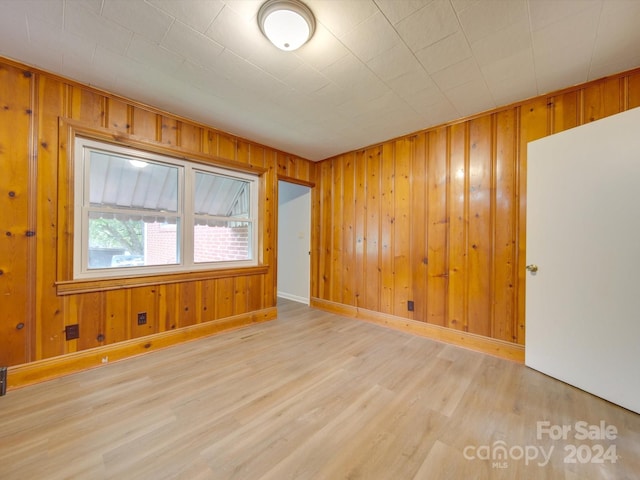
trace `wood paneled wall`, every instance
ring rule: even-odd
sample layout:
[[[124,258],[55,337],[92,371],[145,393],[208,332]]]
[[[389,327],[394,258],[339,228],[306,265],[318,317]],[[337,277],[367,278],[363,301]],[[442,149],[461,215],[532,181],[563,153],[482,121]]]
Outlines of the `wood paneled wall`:
[[[548,95],[543,96],[454,123],[423,131],[361,150],[343,154],[319,163],[313,202],[313,226],[312,299],[418,321],[518,344],[524,344],[527,142],[640,105],[640,73],[639,69]],[[408,300],[414,301],[414,311],[408,311]]]
[[[305,182],[312,182],[315,165],[311,162],[121,98],[0,58],[0,224],[2,228],[0,249],[0,365],[17,365],[81,351],[274,307],[276,300],[275,270],[277,183],[279,177]],[[59,222],[63,222],[67,208],[64,193],[70,186],[66,169],[61,167],[58,148],[65,139],[59,137],[59,119],[66,119],[80,125],[163,145],[182,155],[193,153],[209,157],[213,163],[230,161],[266,170],[261,206],[263,215],[262,255],[266,273],[234,274],[217,278],[165,281],[154,284],[125,284],[120,288],[59,295],[55,283],[68,278],[60,278],[60,266],[68,264],[67,249],[60,247]],[[65,341],[65,325],[80,324],[80,339]],[[147,325],[138,326],[135,313],[147,311]]]

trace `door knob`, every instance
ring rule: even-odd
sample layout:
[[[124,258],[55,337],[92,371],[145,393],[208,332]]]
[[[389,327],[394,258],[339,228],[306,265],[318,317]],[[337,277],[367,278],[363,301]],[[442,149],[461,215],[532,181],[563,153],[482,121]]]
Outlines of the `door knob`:
[[[530,273],[535,274],[538,270],[538,266],[534,264],[530,264],[532,265],[527,265],[526,268]]]

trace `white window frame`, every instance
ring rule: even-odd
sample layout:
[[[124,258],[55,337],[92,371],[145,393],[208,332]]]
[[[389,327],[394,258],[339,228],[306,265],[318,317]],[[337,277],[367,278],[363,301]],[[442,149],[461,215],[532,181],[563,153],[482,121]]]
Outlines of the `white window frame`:
[[[76,135],[74,147],[74,227],[73,250],[73,277],[77,280],[169,274],[184,272],[251,267],[258,265],[259,225],[259,215],[258,204],[260,179],[259,175],[253,174],[209,164],[152,152],[138,148],[114,144]],[[178,212],[174,214],[169,212],[149,210],[139,211],[127,209],[128,214],[157,215],[167,217],[173,216],[180,224],[180,232],[178,238],[178,264],[169,265],[139,266],[99,268],[88,269],[89,243],[89,212],[94,211],[105,210],[100,207],[91,207],[88,200],[89,182],[89,164],[91,151],[97,151],[141,160],[152,163],[158,163],[178,168]],[[194,212],[194,199],[195,175],[197,171],[238,179],[249,183],[249,218],[240,219],[249,223],[250,231],[249,259],[245,260],[203,262],[194,263],[194,228],[196,216]]]

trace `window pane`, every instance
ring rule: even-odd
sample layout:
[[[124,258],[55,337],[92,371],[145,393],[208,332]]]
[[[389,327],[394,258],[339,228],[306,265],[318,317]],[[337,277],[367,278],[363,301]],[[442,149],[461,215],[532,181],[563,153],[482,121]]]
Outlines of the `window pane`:
[[[127,157],[91,150],[88,201],[92,206],[173,212],[177,212],[178,206],[178,167],[148,162],[132,157]]]
[[[222,261],[247,260],[251,258],[250,245],[251,225],[249,222],[225,221],[211,221],[206,224],[199,225],[195,225],[194,230],[194,263]]]
[[[107,214],[92,211],[89,215],[89,238],[88,269],[132,267],[158,265],[170,265],[178,263],[178,251],[179,225],[175,219],[168,219],[175,224],[168,223],[164,217],[156,216],[140,216],[121,214]]]
[[[197,171],[196,176],[194,198],[194,213],[197,215],[208,215],[220,217],[232,217],[249,218],[249,182],[240,179],[207,173]]]

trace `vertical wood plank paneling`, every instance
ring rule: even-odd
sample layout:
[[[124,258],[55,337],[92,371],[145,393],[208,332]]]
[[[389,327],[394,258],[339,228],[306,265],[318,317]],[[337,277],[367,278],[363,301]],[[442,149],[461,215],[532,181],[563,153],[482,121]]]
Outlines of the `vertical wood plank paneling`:
[[[77,350],[83,350],[103,345],[107,342],[103,341],[106,337],[105,333],[106,329],[105,312],[105,293],[102,292],[80,294],[75,296],[77,312],[76,317],[79,326],[80,336],[77,342]]]
[[[525,320],[526,260],[526,216],[527,154],[527,143],[548,135],[548,121],[549,111],[546,98],[540,97],[518,107],[519,121],[517,130],[518,138],[518,152],[517,177],[516,181],[518,202],[516,215],[517,235],[517,252],[516,268],[517,274],[516,295],[517,309],[518,313],[515,320],[518,324],[514,327],[517,337],[517,343],[524,344],[525,334]]]
[[[421,321],[427,321],[428,315],[427,307],[430,301],[428,294],[428,271],[429,263],[428,252],[429,224],[428,209],[429,205],[428,194],[428,181],[429,175],[427,155],[428,149],[427,134],[422,133],[413,137],[413,144],[409,169],[409,182],[410,186],[409,211],[407,220],[409,231],[408,236],[411,240],[411,246],[408,263],[411,289],[406,300],[412,300],[414,304],[414,312],[408,314],[409,318]],[[394,247],[397,253],[401,251],[403,242],[396,242]]]
[[[364,308],[375,311],[379,311],[380,305],[381,281],[380,250],[380,227],[381,217],[380,187],[381,167],[380,163],[381,151],[380,146],[366,150],[366,167],[367,171],[366,188],[366,218],[364,272]]]
[[[393,143],[386,143],[381,147],[380,166],[380,187],[379,250],[380,279],[379,306],[381,313],[393,313],[394,307],[394,283],[396,275],[394,262],[395,208],[397,195],[395,191],[395,167],[397,163],[393,161],[395,155]]]
[[[177,320],[179,328],[196,324],[198,317],[198,311],[197,306],[199,302],[196,300],[197,294],[197,282],[184,282],[179,284],[178,289],[178,318]]]
[[[237,140],[233,137],[229,135],[222,133],[217,133],[217,156],[224,159],[232,160],[236,160],[236,146]]]
[[[276,270],[277,262],[277,236],[278,182],[274,162],[267,163],[265,158],[265,166],[268,170],[264,175],[264,182],[268,192],[265,198],[265,206],[262,214],[264,221],[265,228],[263,229],[261,253],[264,259],[264,264],[272,266],[265,276],[264,295],[264,305],[275,306],[277,299]]]
[[[355,221],[356,215],[355,211],[356,201],[356,185],[355,163],[353,154],[346,154],[339,163],[343,164],[342,178],[343,200],[342,210],[343,210],[342,222],[343,228],[343,237],[342,241],[343,247],[343,252],[341,269],[343,290],[342,293],[342,303],[349,305],[355,305],[355,282],[356,230]]]
[[[106,105],[107,117],[105,122],[108,128],[111,130],[122,133],[129,133],[130,128],[129,121],[129,106],[123,101],[113,98],[106,98]]]
[[[333,237],[332,196],[334,192],[332,188],[332,162],[324,162],[320,167],[319,177],[318,181],[322,185],[321,196],[319,199],[319,210],[320,216],[318,220],[319,224],[318,233],[319,244],[318,257],[319,276],[318,281],[318,289],[320,297],[331,300],[332,288],[331,290],[332,279],[331,244]]]
[[[409,294],[416,303],[415,318],[455,328],[487,333],[483,313],[491,302],[489,336],[524,343],[524,303],[526,244],[526,142],[640,105],[640,74],[638,70],[570,89],[552,97],[535,99],[493,114],[493,129],[488,115],[343,155],[317,164],[205,127],[39,72],[35,74],[9,61],[0,62],[0,89],[2,124],[20,131],[0,133],[6,176],[0,182],[0,202],[10,202],[0,215],[3,224],[11,226],[11,214],[24,231],[31,211],[36,213],[36,273],[31,280],[22,246],[8,245],[0,254],[13,258],[0,276],[0,288],[23,300],[10,303],[2,328],[27,315],[24,305],[30,288],[36,292],[33,359],[46,358],[107,343],[112,343],[211,319],[275,305],[275,227],[278,174],[317,183],[313,193],[313,239],[312,290],[317,296],[373,310],[404,315]],[[66,159],[59,156],[58,119],[62,117],[144,139],[266,168],[263,181],[261,258],[270,268],[266,275],[222,279],[62,296],[56,296],[55,281],[70,278],[72,225],[66,224],[64,212],[71,195]],[[27,169],[30,143],[37,144],[37,179],[31,181]],[[64,341],[64,325],[80,323],[81,339]],[[147,311],[147,326],[137,326],[137,311]],[[2,352],[14,349],[3,329]],[[480,297],[488,278],[490,295]],[[27,198],[28,207],[14,206]]]
[[[494,160],[495,180],[495,240],[493,270],[493,294],[494,310],[492,324],[492,337],[511,342],[517,341],[514,320],[517,316],[515,305],[516,263],[516,228],[515,217],[517,201],[516,190],[517,152],[515,138],[516,119],[514,110],[510,109],[496,114],[496,155]]]
[[[204,322],[210,321],[216,319],[215,315],[216,297],[216,280],[206,280],[201,282],[200,315],[201,321]]]
[[[38,251],[36,285],[36,331],[35,360],[64,354],[65,348],[64,340],[60,333],[64,329],[63,300],[56,295],[55,284],[57,272],[58,232],[58,191],[62,186],[58,186],[58,145],[61,139],[58,138],[58,118],[66,114],[65,107],[68,103],[65,95],[68,91],[64,84],[55,79],[40,75],[39,82],[38,109],[39,115],[38,136],[39,134],[37,193],[35,200],[38,209],[37,250]]]
[[[178,321],[178,308],[179,306],[177,288],[178,284],[168,284],[166,285],[161,285],[156,288],[157,296],[157,303],[158,331],[167,331],[179,328]],[[138,309],[134,311],[135,306],[131,305],[131,318],[134,318],[137,314]]]
[[[449,256],[449,234],[450,216],[449,207],[450,201],[449,188],[450,184],[449,139],[449,128],[439,128],[428,133],[427,198],[427,282],[426,297],[428,304],[426,321],[441,326],[448,326],[448,316]]]
[[[203,148],[202,144],[203,138],[203,133],[202,128],[183,121],[178,123],[180,135],[180,141],[179,146],[189,151],[200,153],[202,153]]]
[[[485,336],[491,336],[493,289],[492,291],[493,239],[493,216],[492,212],[493,182],[493,116],[485,115],[469,122],[469,157],[467,194],[468,198],[468,247],[467,251],[468,331]]]
[[[581,97],[577,91],[573,91],[558,96],[554,96],[552,101],[553,123],[552,133],[557,133],[579,125],[581,122],[580,116],[581,112],[580,101]]]
[[[104,332],[106,344],[111,344],[123,341],[129,339],[129,328],[128,319],[130,314],[129,307],[129,291],[120,289],[107,292],[105,300],[105,327]]]
[[[246,142],[242,141],[236,141],[236,150],[235,155],[238,162],[249,165],[251,162],[251,149],[250,145]]]
[[[632,108],[640,107],[640,72],[632,74],[627,77],[627,96],[626,100],[627,108],[631,109]]]
[[[622,107],[620,95],[620,79],[617,77],[606,79],[588,86],[583,89],[583,114],[582,123],[588,123],[622,111]]]
[[[247,289],[247,312],[255,311],[264,307],[264,277],[255,275],[253,276],[248,276],[247,279],[248,288]]]
[[[130,334],[131,338],[137,338],[161,331],[159,326],[160,320],[158,313],[158,302],[160,289],[157,287],[139,287],[130,289],[130,312],[128,320],[130,327]],[[170,307],[175,304],[171,302],[172,298],[165,293],[163,296],[169,307],[164,311],[166,324],[173,324],[175,321],[175,309]],[[146,311],[147,319],[147,323],[143,325],[138,325],[138,314]],[[162,290],[172,290],[170,288]]]
[[[356,190],[355,203],[355,253],[355,294],[357,307],[364,307],[366,304],[365,288],[366,282],[365,258],[367,251],[367,245],[366,230],[367,224],[366,185],[368,177],[367,166],[367,158],[366,151],[362,150],[355,153],[355,167]]]
[[[248,311],[248,282],[246,277],[235,277],[233,280],[234,295],[233,296],[233,314],[238,315],[244,313]]]
[[[234,314],[234,278],[222,278],[216,280],[216,318],[224,318]]]
[[[277,152],[276,156],[277,170],[277,175],[286,177],[289,176],[289,156],[282,152]]]
[[[160,134],[160,142],[167,145],[179,145],[178,137],[179,135],[179,126],[178,121],[172,118],[165,116],[158,116],[160,123],[161,121]]]
[[[448,205],[450,221],[449,250],[449,278],[448,313],[447,326],[457,329],[466,330],[468,326],[467,308],[468,300],[468,285],[467,281],[468,273],[468,248],[468,181],[469,177],[468,168],[468,123],[450,126],[449,150],[450,154],[450,164],[449,169],[451,173],[450,180]]]
[[[69,102],[71,106],[69,114],[73,119],[78,120],[86,124],[102,127],[106,127],[106,98],[98,93],[83,87],[71,87]]]
[[[31,228],[28,224],[30,201],[30,139],[31,117],[34,107],[31,103],[32,75],[17,68],[0,66],[0,163],[2,170],[0,177],[0,223],[2,230],[0,238],[0,308],[3,312],[0,316],[0,336],[2,343],[0,350],[0,365],[12,365],[28,362],[31,333],[35,327],[33,314],[30,314],[30,286],[28,280],[30,276],[26,261],[28,257],[31,237],[26,232]]]
[[[412,177],[413,173],[415,137],[407,137],[394,142],[394,154],[396,159],[394,177],[394,212],[392,224],[393,232],[390,248],[392,252],[393,268],[393,274],[392,295],[393,307],[390,313],[401,317],[413,318],[415,313],[408,311],[407,304],[408,300],[412,300],[413,284],[412,267],[420,271],[422,262],[418,261],[412,264],[411,260],[417,256],[414,254],[415,244],[411,229],[411,219],[415,214],[412,210],[413,186]],[[416,215],[419,226],[425,224]],[[393,158],[389,158],[388,162],[393,164]]]
[[[334,184],[334,194],[331,198],[331,202],[327,207],[328,211],[333,213],[330,218],[331,224],[331,236],[327,258],[332,262],[328,265],[331,280],[330,284],[331,291],[330,298],[335,302],[342,303],[344,286],[343,281],[343,271],[342,267],[344,258],[343,252],[344,248],[343,242],[344,236],[344,208],[337,208],[334,199],[342,205],[344,204],[344,189],[343,162],[329,164],[333,166],[331,170],[332,177],[330,181]]]
[[[315,180],[313,163],[170,115],[40,72],[34,73],[10,61],[0,61],[0,91],[2,123],[6,126],[0,133],[0,152],[10,154],[7,162],[3,162],[4,180],[16,183],[6,186],[0,181],[0,201],[11,201],[12,208],[1,209],[0,220],[12,234],[3,236],[5,243],[11,238],[20,239],[7,216],[15,214],[22,222],[17,230],[33,244],[34,262],[30,263],[28,252],[18,252],[18,247],[8,246],[2,252],[20,260],[14,265],[8,261],[1,261],[0,288],[20,297],[11,306],[4,324],[0,318],[2,340],[0,354],[14,350],[16,343],[5,334],[6,324],[15,330],[17,317],[26,324],[21,333],[33,332],[33,355],[29,357],[26,347],[32,343],[20,343],[20,355],[11,353],[12,360],[0,358],[1,364],[12,364],[60,355],[109,343],[113,343],[195,323],[274,306],[276,296],[275,273],[275,212],[277,196],[276,156],[284,155],[288,176],[310,182]],[[57,296],[56,281],[72,279],[73,225],[68,222],[73,199],[71,158],[66,157],[66,132],[59,138],[59,118],[69,118],[89,127],[105,128],[118,135],[132,134],[137,138],[179,147],[179,152],[188,151],[210,154],[213,162],[217,158],[234,160],[268,169],[262,179],[260,260],[269,267],[267,274],[207,281]],[[64,338],[65,325],[80,323],[80,339],[68,341]],[[137,326],[137,311],[147,311],[147,325]],[[36,301],[29,300],[29,292],[35,292]],[[36,231],[36,236],[27,236],[28,229]],[[22,202],[27,206],[27,211],[16,206]]]
[[[148,110],[136,107],[133,110],[131,126],[131,133],[139,137],[155,141],[159,141],[161,138],[161,126],[159,118],[160,116]]]

